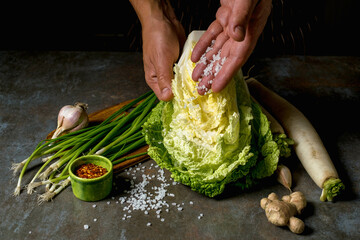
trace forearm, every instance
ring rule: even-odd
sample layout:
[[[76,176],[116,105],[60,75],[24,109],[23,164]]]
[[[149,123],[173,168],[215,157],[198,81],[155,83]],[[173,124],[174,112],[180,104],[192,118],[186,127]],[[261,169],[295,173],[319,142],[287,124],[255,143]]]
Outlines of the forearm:
[[[168,0],[129,0],[132,5],[143,27],[148,23],[150,19],[161,20],[163,20],[172,22],[177,19],[172,8]]]

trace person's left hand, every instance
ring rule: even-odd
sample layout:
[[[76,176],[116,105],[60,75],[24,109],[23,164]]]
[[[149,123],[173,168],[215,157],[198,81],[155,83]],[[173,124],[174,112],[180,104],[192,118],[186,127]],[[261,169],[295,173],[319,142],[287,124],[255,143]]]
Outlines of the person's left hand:
[[[191,59],[194,63],[200,61],[195,68],[192,75],[193,80],[197,81],[201,80],[198,85],[198,90],[199,94],[204,94],[209,88],[214,92],[218,92],[225,88],[239,68],[245,63],[255,47],[258,39],[263,30],[271,10],[271,0],[221,0],[221,5],[216,14],[216,19],[209,27],[197,43],[192,54]],[[218,54],[219,50],[222,50],[216,61],[213,56]],[[211,50],[207,52],[207,48],[211,46],[214,40],[214,43]],[[211,62],[213,67],[210,70]]]

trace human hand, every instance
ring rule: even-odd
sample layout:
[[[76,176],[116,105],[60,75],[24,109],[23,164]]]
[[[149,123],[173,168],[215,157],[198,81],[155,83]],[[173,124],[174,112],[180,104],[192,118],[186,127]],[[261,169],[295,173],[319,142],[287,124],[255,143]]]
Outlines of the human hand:
[[[142,35],[143,41],[143,57],[145,77],[147,83],[157,96],[159,100],[168,101],[172,99],[173,95],[171,88],[171,82],[173,78],[173,65],[177,60],[181,49],[185,41],[185,33],[183,28],[179,22],[171,22],[167,20],[149,19],[149,22],[143,25]]]
[[[192,75],[193,80],[199,81],[198,88],[199,94],[203,94],[212,89],[213,92],[219,92],[226,87],[234,75],[243,65],[251,54],[271,12],[271,0],[221,0],[221,5],[216,14],[216,19],[202,36],[193,50],[191,60],[198,63],[195,68]]]

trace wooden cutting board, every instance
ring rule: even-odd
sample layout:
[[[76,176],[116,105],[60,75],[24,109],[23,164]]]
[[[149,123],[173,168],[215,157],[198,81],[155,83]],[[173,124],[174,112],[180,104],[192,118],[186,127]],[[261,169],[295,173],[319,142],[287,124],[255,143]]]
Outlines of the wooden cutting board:
[[[109,117],[113,113],[132,101],[134,100],[132,99],[118,104],[98,111],[93,113],[89,114],[89,125],[95,125],[100,123]],[[114,173],[119,172],[123,170],[140,162],[142,162],[149,159],[149,155],[146,154],[139,157],[136,157],[125,161],[115,165],[113,167]],[[134,151],[127,155],[121,157],[133,156],[131,155],[133,155],[141,153],[146,152],[148,148],[148,144]],[[55,130],[50,133],[49,133],[47,137],[48,139],[52,136],[55,131]]]

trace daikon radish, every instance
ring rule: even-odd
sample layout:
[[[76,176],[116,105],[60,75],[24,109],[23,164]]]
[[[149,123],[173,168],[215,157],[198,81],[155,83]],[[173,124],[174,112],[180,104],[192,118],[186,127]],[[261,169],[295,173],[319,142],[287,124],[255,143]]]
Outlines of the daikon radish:
[[[253,78],[249,78],[247,82],[251,95],[255,97],[280,123],[285,130],[286,134],[295,141],[294,148],[296,153],[304,168],[315,183],[323,190],[320,198],[321,201],[332,201],[334,197],[338,195],[345,187],[341,180],[339,178],[338,174],[322,141],[318,134],[308,119],[294,106],[286,100],[269,89]]]

